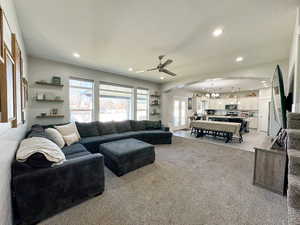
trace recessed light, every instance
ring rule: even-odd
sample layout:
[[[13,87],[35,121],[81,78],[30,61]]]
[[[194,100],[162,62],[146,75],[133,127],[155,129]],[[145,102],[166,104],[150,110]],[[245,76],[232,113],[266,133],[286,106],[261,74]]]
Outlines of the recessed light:
[[[244,58],[240,56],[241,57],[237,57],[236,60],[236,62],[240,62],[244,60]]]
[[[164,77],[160,77],[161,81],[162,80],[166,79]]]
[[[146,71],[144,70],[138,70],[140,71],[136,71],[136,73],[142,73]]]
[[[76,58],[80,58],[80,54],[76,52],[72,54],[74,55],[73,56]]]
[[[133,68],[130,67],[128,70],[129,71],[133,71]]]
[[[223,29],[221,28],[217,28],[212,32],[214,33],[212,33],[214,37],[217,37],[223,34]]]
[[[266,83],[266,81],[264,80],[262,81],[260,82],[262,83]]]

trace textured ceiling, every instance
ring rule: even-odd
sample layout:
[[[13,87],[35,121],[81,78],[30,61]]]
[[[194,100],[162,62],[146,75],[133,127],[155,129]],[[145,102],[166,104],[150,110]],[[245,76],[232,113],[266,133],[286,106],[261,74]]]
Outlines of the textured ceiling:
[[[29,55],[50,59],[115,73],[122,75],[158,82],[165,82],[186,77],[224,71],[236,70],[254,65],[288,58],[295,18],[296,6],[300,5],[300,0],[228,0],[224,1],[216,0],[166,0],[162,1],[154,0],[149,1],[141,0],[84,0],[53,0],[49,1],[23,0],[14,0],[27,49]],[[136,74],[135,71],[155,66],[158,62],[157,56],[164,53],[175,61],[168,68],[179,75],[175,78],[165,75],[166,80],[160,80],[161,74],[156,72]],[[224,27],[224,34],[218,38],[212,37],[211,33],[217,27]],[[234,61],[237,56],[242,56],[246,59],[239,64]],[[71,55],[77,51],[81,56],[78,60]],[[129,67],[134,68],[132,72],[127,71]]]

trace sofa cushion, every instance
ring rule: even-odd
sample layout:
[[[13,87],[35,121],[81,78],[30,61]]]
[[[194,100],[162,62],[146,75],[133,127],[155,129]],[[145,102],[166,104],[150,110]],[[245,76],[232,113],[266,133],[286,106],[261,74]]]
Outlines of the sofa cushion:
[[[98,129],[100,134],[103,135],[112,134],[118,132],[116,131],[115,122],[99,122],[98,125]]]
[[[73,144],[69,146],[67,146],[63,148],[62,149],[62,150],[66,157],[67,159],[67,156],[74,154],[85,152],[86,153],[90,153],[87,150],[82,144],[76,143],[77,144]]]
[[[90,153],[95,153],[99,152],[99,145],[103,143],[109,142],[117,140],[124,139],[131,137],[131,132],[124,132],[126,133],[117,134],[113,134],[105,135],[101,136],[84,138],[80,140],[80,143],[86,147],[88,151],[92,152]]]
[[[121,133],[130,131],[132,130],[130,121],[128,120],[125,121],[117,122],[115,124],[117,132]]]
[[[98,122],[94,121],[96,122],[82,123],[76,122],[76,125],[81,138],[87,137],[98,136],[100,135],[98,131]]]
[[[67,161],[68,160],[73,159],[87,155],[92,154],[90,152],[86,150],[87,151],[81,152],[79,152],[74,154],[70,154],[66,156]]]
[[[161,129],[161,121],[144,121],[146,130],[156,130]]]
[[[144,130],[146,129],[145,122],[146,121],[137,121],[131,120],[130,123],[131,121],[131,126],[133,131],[137,131]]]
[[[145,135],[150,136],[155,136],[159,137],[159,136],[163,137],[164,136],[169,136],[173,134],[170,132],[168,132],[160,130],[144,130],[146,131],[142,131],[141,134],[145,136]]]

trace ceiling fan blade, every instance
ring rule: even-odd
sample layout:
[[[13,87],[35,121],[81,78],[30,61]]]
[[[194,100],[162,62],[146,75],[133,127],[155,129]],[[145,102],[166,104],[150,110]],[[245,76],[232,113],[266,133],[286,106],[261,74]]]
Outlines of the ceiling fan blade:
[[[165,55],[161,55],[158,57],[160,61],[164,58]]]
[[[153,71],[158,69],[156,66],[155,68],[148,69],[145,71]]]
[[[174,61],[170,59],[166,60],[161,66],[161,68],[162,68],[172,63]]]
[[[144,70],[140,70],[138,71],[134,72],[138,74],[140,73],[144,73],[146,71]]]
[[[161,69],[158,71],[163,72],[172,76],[176,76],[176,74],[166,69]]]

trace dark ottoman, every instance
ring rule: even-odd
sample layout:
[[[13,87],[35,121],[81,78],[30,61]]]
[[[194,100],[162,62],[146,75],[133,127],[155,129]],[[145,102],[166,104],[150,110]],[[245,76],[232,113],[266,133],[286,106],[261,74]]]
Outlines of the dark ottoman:
[[[106,166],[111,170],[118,176],[121,176],[131,171],[149,164],[153,163],[155,160],[155,155],[154,146],[150,144],[143,142],[133,138],[128,138],[130,139],[125,139],[117,141],[110,142],[102,144],[99,147],[100,152],[104,155],[104,161]]]

